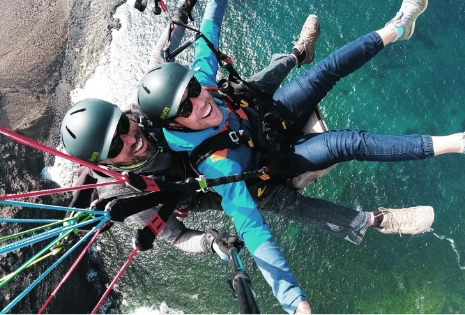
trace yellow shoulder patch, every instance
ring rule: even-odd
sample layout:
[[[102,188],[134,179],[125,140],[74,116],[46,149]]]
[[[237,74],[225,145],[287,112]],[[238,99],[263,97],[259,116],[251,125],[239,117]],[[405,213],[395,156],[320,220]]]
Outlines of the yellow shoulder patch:
[[[260,197],[261,197],[261,196],[264,192],[266,190],[266,186],[267,185],[263,186],[263,190],[260,186],[258,189],[257,196]]]

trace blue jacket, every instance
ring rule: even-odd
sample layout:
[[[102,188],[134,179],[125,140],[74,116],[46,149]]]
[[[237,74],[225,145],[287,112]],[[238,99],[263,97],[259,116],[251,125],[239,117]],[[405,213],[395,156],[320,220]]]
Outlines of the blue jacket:
[[[266,280],[271,286],[275,296],[287,312],[293,313],[300,302],[306,299],[289,267],[262,218],[254,201],[248,191],[244,181],[214,187],[215,191],[222,196],[222,206],[226,214],[232,217],[239,236],[243,239]],[[253,128],[259,121],[257,113],[249,109],[246,115],[241,109],[238,113],[245,119],[240,123],[237,117],[226,109],[220,101],[215,99],[223,113],[223,120],[218,128],[214,128],[193,132],[182,132],[170,130],[164,130],[165,137],[171,149],[178,151],[186,151],[190,152],[204,140],[222,131],[227,127],[237,132],[241,127],[245,135],[249,134],[255,139],[261,139],[259,134],[255,134],[262,128]],[[260,153],[243,145],[233,149],[228,149],[216,152],[199,165],[198,170],[208,178],[213,178],[242,173],[259,168]],[[200,68],[195,75],[202,86],[217,86],[216,79],[216,73],[218,69],[218,63],[215,56],[201,39],[196,44],[195,59],[192,65],[193,69]],[[218,0],[209,2],[202,22],[201,31],[217,48],[219,43],[219,33],[227,0]]]

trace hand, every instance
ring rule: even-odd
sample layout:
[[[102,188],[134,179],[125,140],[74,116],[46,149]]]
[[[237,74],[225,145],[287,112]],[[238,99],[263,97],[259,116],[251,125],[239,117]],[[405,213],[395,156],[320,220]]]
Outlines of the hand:
[[[217,236],[215,242],[223,253],[228,254],[230,249],[234,246],[237,250],[239,254],[240,253],[244,246],[244,242],[234,235],[231,235],[225,232],[222,233],[218,235]]]
[[[185,11],[187,14],[187,15],[191,21],[195,21],[194,20],[191,13],[193,8],[195,5],[197,1],[198,0],[189,0],[191,1],[186,0],[182,0],[178,2],[177,8],[178,8]]]
[[[244,242],[238,238],[238,237],[225,232],[220,233],[216,230],[212,229],[206,234],[211,236],[207,238],[211,240],[211,247],[220,257],[222,259],[229,262],[229,250],[234,246],[237,250],[239,254],[244,246]]]
[[[153,243],[155,239],[155,236],[148,226],[146,226],[142,229],[137,229],[134,236],[132,240],[133,244],[133,248],[139,248],[140,251],[145,251],[150,249],[153,248]]]
[[[177,24],[185,24],[185,26],[188,22],[188,18],[192,21],[194,21],[191,12],[197,1],[198,0],[180,0],[177,5],[176,7],[176,11],[171,18],[171,20]]]

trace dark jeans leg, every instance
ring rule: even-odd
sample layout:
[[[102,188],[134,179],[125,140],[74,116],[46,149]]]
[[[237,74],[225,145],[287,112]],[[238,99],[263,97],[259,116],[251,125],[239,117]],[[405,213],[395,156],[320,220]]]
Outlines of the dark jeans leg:
[[[340,79],[351,74],[378,54],[384,47],[382,40],[376,32],[372,32],[344,46],[331,54],[326,58],[318,63],[311,69],[276,91],[272,99],[268,99],[262,102],[264,107],[270,110],[279,112],[287,122],[292,130],[300,130],[314,111],[317,105],[335,85]]]
[[[283,81],[295,66],[295,59],[291,55],[287,54],[274,54],[268,66],[259,72],[244,80],[251,85],[255,89],[262,92],[267,95],[271,97],[281,85]],[[262,95],[255,95],[251,90],[254,99],[261,99]]]
[[[369,221],[369,213],[365,212],[359,212],[355,210],[341,206],[325,200],[307,197],[300,194],[297,190],[279,184],[270,195],[261,200],[256,200],[260,211],[273,211],[289,219],[313,226],[349,241],[355,244],[359,244],[362,240],[368,227]]]

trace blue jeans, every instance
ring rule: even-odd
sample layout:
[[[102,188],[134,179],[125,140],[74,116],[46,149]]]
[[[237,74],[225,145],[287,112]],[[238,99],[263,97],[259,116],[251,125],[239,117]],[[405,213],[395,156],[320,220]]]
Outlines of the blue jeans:
[[[255,89],[262,92],[270,97],[276,92],[281,85],[283,81],[294,67],[296,65],[294,57],[289,54],[273,54],[270,64],[259,72],[244,80],[248,83]],[[251,91],[254,99],[261,99],[263,95],[253,93],[255,91]]]
[[[361,131],[343,130],[345,131],[331,131],[320,134],[295,135],[290,141],[281,144],[281,151],[305,171],[310,171],[323,169],[338,163],[352,160],[369,161],[382,161],[389,162],[424,159],[434,155],[431,136],[412,135],[404,136],[376,135]],[[384,46],[381,38],[376,32],[372,32],[344,46],[330,55],[304,74],[276,91],[273,98],[261,102],[270,110],[274,110],[280,113],[287,122],[290,129],[297,131],[302,128],[319,103],[335,85],[342,78],[349,75],[374,57]]]

